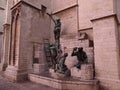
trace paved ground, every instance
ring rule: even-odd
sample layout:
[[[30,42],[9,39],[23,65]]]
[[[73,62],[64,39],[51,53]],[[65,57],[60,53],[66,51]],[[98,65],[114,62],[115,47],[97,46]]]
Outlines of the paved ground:
[[[0,90],[58,90],[50,87],[49,87],[39,84],[33,83],[28,81],[20,83],[15,83],[11,82],[8,80],[0,76]]]

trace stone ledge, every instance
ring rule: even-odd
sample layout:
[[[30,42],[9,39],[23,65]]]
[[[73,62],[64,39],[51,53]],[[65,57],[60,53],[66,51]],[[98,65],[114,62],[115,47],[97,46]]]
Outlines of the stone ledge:
[[[49,69],[50,76],[56,79],[58,79],[65,78],[70,76],[70,70],[68,70],[64,73],[66,74],[59,73],[54,71],[54,69]]]
[[[29,80],[33,82],[41,84],[52,87],[57,89],[68,90],[98,90],[99,85],[98,80],[80,80],[82,81],[75,79],[77,80],[73,79],[74,80],[68,79],[69,80],[63,79],[63,80],[51,78],[52,77],[46,77],[38,75],[33,74],[29,74]]]
[[[75,67],[71,68],[71,76],[75,78],[77,78],[81,80],[93,80],[94,79],[93,74],[94,69],[93,71],[93,65],[91,64],[82,64],[81,67],[81,69],[79,69]]]

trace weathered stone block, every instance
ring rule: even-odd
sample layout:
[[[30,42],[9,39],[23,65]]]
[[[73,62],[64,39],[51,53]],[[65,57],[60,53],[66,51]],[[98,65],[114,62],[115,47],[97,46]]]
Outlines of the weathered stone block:
[[[79,69],[75,67],[71,68],[71,76],[75,78],[78,78],[84,80],[93,80],[93,65],[91,64],[83,64],[82,66],[81,64],[81,69]]]
[[[64,90],[98,90],[99,85],[98,80],[83,80],[85,81],[81,80],[73,80],[75,79],[71,80],[72,79],[66,80],[56,79],[48,77],[41,76],[32,74],[29,74],[29,77],[30,81],[38,83],[52,87],[57,89]]]
[[[42,73],[48,69],[45,67],[47,65],[43,64],[33,64],[33,71],[35,74],[39,74]]]
[[[68,70],[64,73],[66,74],[59,73],[54,71],[54,69],[49,69],[49,71],[50,75],[54,78],[59,78],[57,79],[62,78],[64,78],[70,76],[70,71]]]

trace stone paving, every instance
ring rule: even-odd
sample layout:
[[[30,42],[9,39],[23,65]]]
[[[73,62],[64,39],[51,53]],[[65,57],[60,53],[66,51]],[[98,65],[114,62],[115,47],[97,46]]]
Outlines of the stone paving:
[[[33,83],[28,81],[20,83],[10,82],[10,81],[6,79],[1,76],[0,77],[0,90],[58,90],[47,86],[46,86],[39,84]]]

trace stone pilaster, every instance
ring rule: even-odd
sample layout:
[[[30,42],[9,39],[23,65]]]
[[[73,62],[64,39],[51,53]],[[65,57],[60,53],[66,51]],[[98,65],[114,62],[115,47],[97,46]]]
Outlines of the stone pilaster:
[[[3,25],[4,29],[4,33],[2,34],[4,34],[3,43],[3,51],[2,56],[3,54],[1,62],[2,63],[1,66],[1,70],[5,70],[6,66],[8,65],[9,57],[9,52],[10,38],[10,24],[5,24]]]
[[[20,55],[19,53],[20,45],[19,41],[20,43],[20,33],[21,27],[20,29],[21,21],[21,3],[19,3],[14,7],[12,9],[12,15],[11,26],[11,30],[10,37],[11,35],[10,40],[10,49],[9,53],[10,51],[9,60],[8,66],[5,72],[5,75],[6,77],[11,79],[12,80],[19,81],[23,81],[21,80],[27,79],[27,72],[28,74],[27,69],[27,65],[25,66],[21,65],[24,63],[21,63]]]
[[[101,84],[104,89],[101,90],[109,90],[107,89],[112,90],[118,90],[120,89],[119,85],[116,84],[119,83],[120,85],[120,65],[119,67],[120,63],[119,61],[120,59],[120,54],[119,49],[120,51],[119,44],[119,36],[118,21],[115,14],[114,14],[112,15],[111,15],[99,18],[92,20],[93,26],[94,42],[94,46],[95,60],[95,64],[96,78],[99,79]]]

